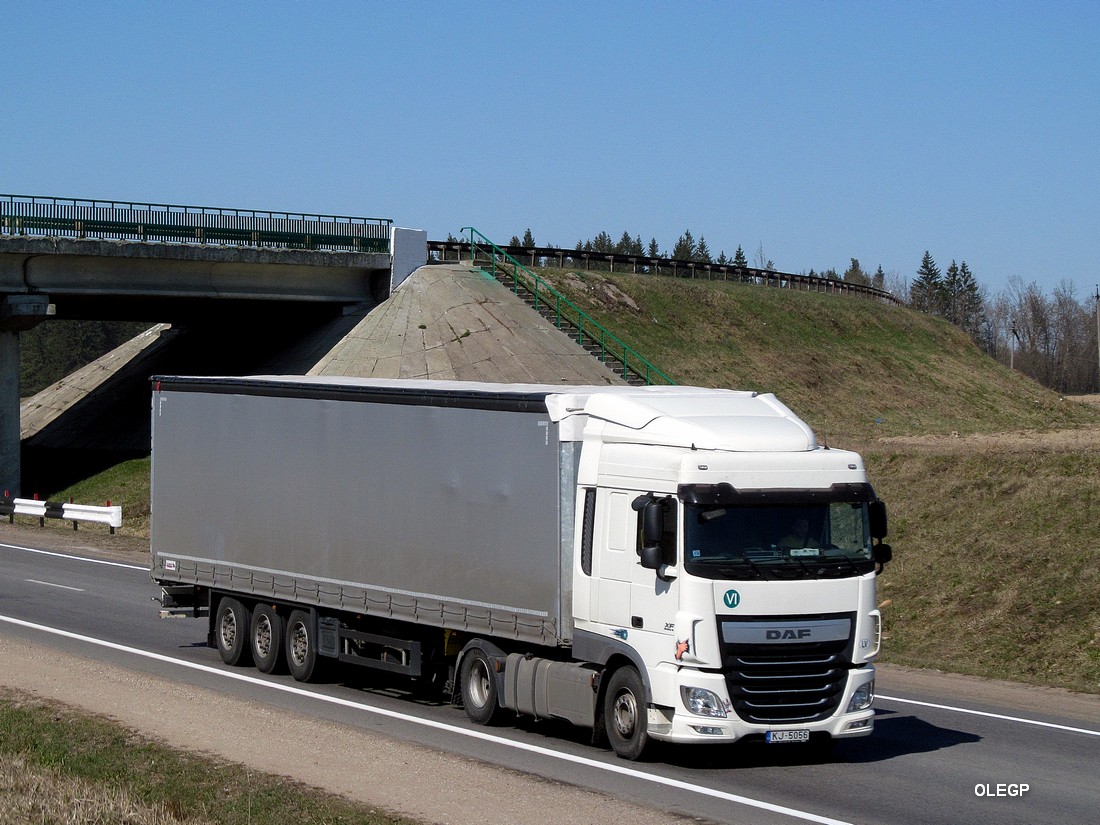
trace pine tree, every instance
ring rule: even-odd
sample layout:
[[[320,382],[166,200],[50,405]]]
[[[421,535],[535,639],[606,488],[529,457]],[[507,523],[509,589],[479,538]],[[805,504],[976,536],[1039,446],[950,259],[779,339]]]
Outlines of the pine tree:
[[[862,285],[869,285],[870,279],[862,269],[857,258],[850,258],[851,263],[849,267],[845,272],[843,278],[845,282]]]
[[[881,290],[885,290],[885,273],[881,264],[880,264],[872,277],[872,286],[877,289]]]
[[[930,314],[938,315],[942,314],[944,287],[942,275],[928,251],[925,251],[920,267],[917,272],[917,277],[911,286],[909,300],[911,307]]]
[[[527,228],[523,236],[522,241],[522,245],[525,247],[531,248],[536,246],[535,240],[532,233],[530,228]]]
[[[633,254],[633,241],[628,232],[625,229],[615,249],[616,254],[628,255]]]
[[[615,250],[615,244],[610,235],[606,231],[601,231],[596,237],[593,242],[593,251],[604,253],[613,253]]]
[[[509,242],[509,246],[516,247],[520,246],[520,239],[517,235],[513,235]]]
[[[685,230],[684,234],[678,239],[673,249],[671,257],[675,259],[688,261],[693,260],[696,252],[696,245],[694,239],[690,230]]]
[[[959,285],[958,295],[956,301],[959,319],[957,323],[966,332],[977,341],[982,337],[986,322],[985,302],[982,296],[980,288],[975,278],[963,260],[959,267],[958,281]]]
[[[715,262],[721,266],[727,266],[730,262],[727,258],[723,250],[721,250],[719,255]]]
[[[944,318],[957,326],[961,326],[959,319],[959,297],[961,288],[960,274],[958,264],[953,260],[944,274],[943,282],[942,305],[942,313]]]
[[[701,236],[694,253],[694,260],[704,263],[712,263],[712,257],[708,246],[705,240],[705,237]]]
[[[748,268],[748,261],[741,245],[739,244],[736,250],[733,261],[733,265],[740,268]]]
[[[648,248],[647,255],[652,258],[666,257],[660,253],[658,244],[655,238],[651,238]]]

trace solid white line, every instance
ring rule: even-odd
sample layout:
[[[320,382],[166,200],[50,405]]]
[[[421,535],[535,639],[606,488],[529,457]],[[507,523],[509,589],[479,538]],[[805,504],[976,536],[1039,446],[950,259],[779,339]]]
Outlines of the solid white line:
[[[1100,737],[1100,731],[1073,727],[1036,720],[999,714],[952,706],[899,698],[881,694],[877,694],[877,698],[885,700],[960,713],[1037,726]]]
[[[150,567],[129,564],[51,551],[3,543],[0,543],[0,548],[7,548],[37,554],[108,566],[117,567],[148,572]]]
[[[77,592],[85,592],[83,588],[79,588],[33,579],[26,579],[25,581],[41,585],[46,586],[64,589]]]
[[[650,773],[623,765],[605,763],[584,757],[559,752],[548,748],[515,741],[478,730],[469,730],[448,724],[337,697],[320,694],[292,685],[268,681],[202,664],[189,662],[160,654],[105,641],[58,629],[0,615],[0,622],[31,629],[117,651],[182,667],[216,676],[382,716],[405,722],[477,739],[563,761],[721,800],[764,810],[823,825],[851,825],[845,822],[750,798]]]

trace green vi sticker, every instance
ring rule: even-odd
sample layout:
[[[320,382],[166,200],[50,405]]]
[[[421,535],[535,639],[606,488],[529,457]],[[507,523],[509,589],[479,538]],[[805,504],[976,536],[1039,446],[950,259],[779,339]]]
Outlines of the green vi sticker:
[[[730,589],[724,595],[724,602],[727,608],[736,608],[740,602],[740,596],[738,591]]]

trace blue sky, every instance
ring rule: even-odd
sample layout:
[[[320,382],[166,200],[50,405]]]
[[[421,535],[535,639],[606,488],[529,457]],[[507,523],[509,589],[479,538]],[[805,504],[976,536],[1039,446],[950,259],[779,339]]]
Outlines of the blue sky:
[[[783,271],[846,269],[851,257],[911,280],[926,249],[942,268],[962,259],[994,295],[1015,275],[1048,291],[1068,280],[1085,299],[1100,280],[1100,2],[731,2],[727,3],[497,2],[65,2],[0,0],[1,192],[388,217],[441,239],[470,223],[500,243],[530,227],[538,243],[571,246],[604,230],[617,239],[624,230],[669,250],[685,228],[730,257],[739,243],[752,261],[760,248]]]

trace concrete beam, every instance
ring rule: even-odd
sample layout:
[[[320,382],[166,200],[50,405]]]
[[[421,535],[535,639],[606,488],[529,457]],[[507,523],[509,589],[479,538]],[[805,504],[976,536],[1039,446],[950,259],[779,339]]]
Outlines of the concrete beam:
[[[89,239],[0,236],[0,293],[47,292],[59,303],[70,295],[114,295],[182,298],[308,301],[352,303],[376,299],[389,291],[391,259],[390,254],[151,243]]]

